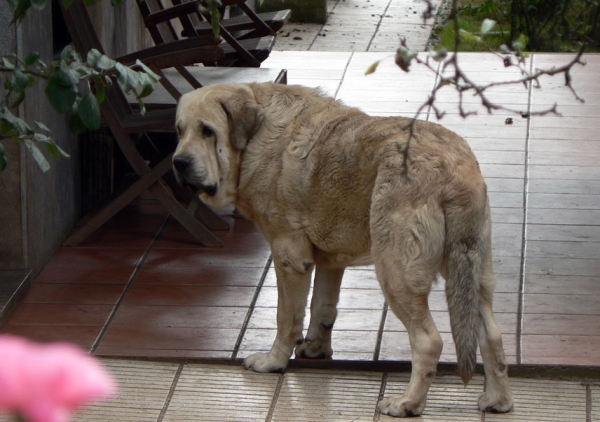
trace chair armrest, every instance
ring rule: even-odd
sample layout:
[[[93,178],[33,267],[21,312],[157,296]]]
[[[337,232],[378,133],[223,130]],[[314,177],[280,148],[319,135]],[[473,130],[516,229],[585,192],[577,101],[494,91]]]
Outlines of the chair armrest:
[[[175,121],[176,107],[168,107],[170,108],[147,111],[144,115],[137,113],[129,115],[122,119],[121,123],[124,130],[128,133],[133,133],[145,131],[167,131],[171,132],[175,131]]]
[[[122,56],[114,59],[126,65],[131,65],[135,63],[137,59],[149,66],[155,66],[160,69],[169,68],[169,67],[191,65],[197,63],[215,61],[221,60],[224,56],[224,51],[214,42],[220,42],[212,37],[195,37],[162,44]]]

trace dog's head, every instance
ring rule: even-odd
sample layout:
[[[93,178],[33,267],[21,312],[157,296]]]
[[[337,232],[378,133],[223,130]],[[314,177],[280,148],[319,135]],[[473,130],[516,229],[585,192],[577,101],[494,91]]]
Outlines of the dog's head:
[[[253,91],[247,85],[233,84],[226,85],[214,85],[198,89],[182,96],[178,105],[176,117],[176,129],[178,137],[178,145],[173,157],[173,168],[179,183],[190,188],[205,202],[220,208],[233,203],[236,196],[241,154],[248,142],[257,132],[262,121],[262,114],[259,106],[256,102]]]

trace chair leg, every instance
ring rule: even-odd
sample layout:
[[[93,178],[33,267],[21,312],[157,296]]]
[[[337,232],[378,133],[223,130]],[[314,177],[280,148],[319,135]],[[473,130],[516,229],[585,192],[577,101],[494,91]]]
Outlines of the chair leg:
[[[275,36],[275,31],[269,26],[244,2],[237,4],[251,20],[255,23],[256,27],[262,30],[271,35]]]
[[[97,212],[88,214],[80,220],[81,224],[63,243],[63,246],[76,246],[126,206],[134,199],[156,182],[162,176],[171,169],[171,159],[164,159],[147,173],[139,179]]]
[[[222,241],[215,235],[205,227],[191,214],[183,207],[171,193],[166,183],[162,179],[148,189],[156,197],[175,219],[200,240],[205,246],[212,247],[223,247]]]
[[[201,201],[199,199],[197,195],[195,195],[188,189],[181,187],[175,179],[171,171],[165,175],[164,179],[179,202],[188,204],[188,212],[193,215],[197,216],[201,221],[204,224],[211,230],[229,230],[230,228],[229,224],[224,220],[209,207]]]
[[[207,227],[213,230],[229,230],[230,226],[228,222],[224,220],[209,207],[205,204],[196,198],[194,198],[189,202],[188,209],[191,214],[197,216]]]
[[[175,219],[181,223],[184,227],[198,238],[205,246],[214,247],[222,247],[223,245],[220,239],[211,232],[183,207],[172,194],[168,186],[161,176],[157,183],[150,186],[149,191],[156,197]],[[148,166],[126,133],[113,130],[113,133],[121,150],[134,170],[140,177],[144,177],[147,173],[152,171]],[[172,153],[167,158],[163,159],[160,164],[166,161],[171,167]]]

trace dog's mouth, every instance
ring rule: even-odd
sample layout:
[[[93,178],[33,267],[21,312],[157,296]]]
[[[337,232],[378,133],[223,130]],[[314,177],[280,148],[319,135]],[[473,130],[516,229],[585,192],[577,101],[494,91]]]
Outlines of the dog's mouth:
[[[204,192],[205,193],[209,196],[215,196],[217,192],[217,185],[202,185],[200,188],[200,192]]]
[[[190,182],[191,181],[182,180],[180,182],[182,186],[191,190],[194,194],[199,195],[205,192],[208,196],[212,196],[216,195],[218,189],[217,185],[207,185]]]

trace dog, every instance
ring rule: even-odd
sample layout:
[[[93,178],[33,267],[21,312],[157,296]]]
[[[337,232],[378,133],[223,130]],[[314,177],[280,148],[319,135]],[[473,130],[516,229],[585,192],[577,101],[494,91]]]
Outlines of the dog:
[[[244,367],[260,372],[284,371],[295,348],[296,357],[325,358],[332,357],[331,337],[344,269],[349,266],[373,264],[388,306],[407,328],[412,352],[412,374],[403,396],[382,399],[377,406],[382,413],[402,417],[422,414],[442,350],[442,341],[428,308],[428,295],[438,273],[445,279],[451,327],[456,346],[458,372],[466,386],[476,367],[476,352],[479,345],[486,375],[485,390],[477,402],[481,411],[506,412],[514,408],[501,335],[493,316],[492,299],[496,281],[492,268],[490,211],[487,189],[476,159],[465,140],[438,124],[399,117],[373,117],[322,94],[317,89],[268,83],[212,85],[184,94],[179,101],[176,116],[178,144],[172,159],[175,175],[181,184],[191,188],[205,203],[217,207],[234,205],[244,216],[254,221],[271,246],[278,288],[277,335],[270,351],[246,357]],[[315,272],[309,329],[303,338],[303,323],[313,268]]]

